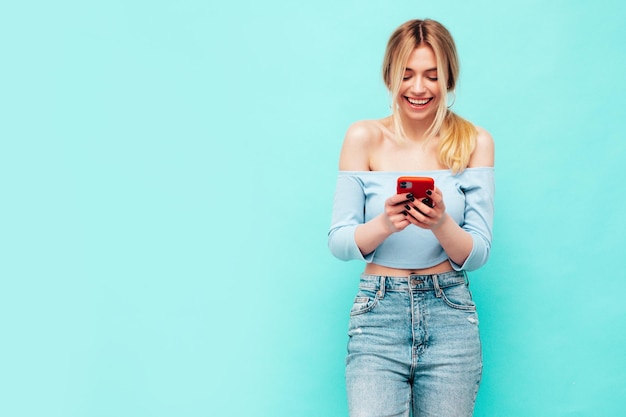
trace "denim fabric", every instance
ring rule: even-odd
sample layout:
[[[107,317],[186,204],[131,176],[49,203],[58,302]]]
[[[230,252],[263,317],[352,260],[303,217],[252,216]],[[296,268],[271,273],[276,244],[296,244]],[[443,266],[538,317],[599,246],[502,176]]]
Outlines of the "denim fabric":
[[[476,308],[469,290],[469,284],[464,273],[454,271],[432,275],[412,275],[408,277],[384,277],[362,274],[358,291],[350,313],[348,352],[346,363],[346,380],[350,417],[409,416],[411,411],[414,417],[459,417],[472,416],[482,372],[482,357]]]

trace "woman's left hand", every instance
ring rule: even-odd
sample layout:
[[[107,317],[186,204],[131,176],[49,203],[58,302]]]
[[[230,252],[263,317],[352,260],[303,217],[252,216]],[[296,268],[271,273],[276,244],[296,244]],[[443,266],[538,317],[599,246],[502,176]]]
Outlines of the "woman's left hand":
[[[406,218],[413,224],[424,229],[435,229],[443,222],[445,214],[445,205],[443,200],[443,196],[440,190],[435,186],[434,190],[429,190],[430,194],[428,197],[420,199],[414,198],[413,201],[407,201],[405,207]]]

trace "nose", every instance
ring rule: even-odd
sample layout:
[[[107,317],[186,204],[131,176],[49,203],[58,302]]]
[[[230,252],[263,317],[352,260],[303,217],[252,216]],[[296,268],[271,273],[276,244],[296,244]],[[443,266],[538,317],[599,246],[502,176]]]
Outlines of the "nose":
[[[426,91],[425,85],[423,77],[415,77],[414,82],[411,86],[411,89],[413,93],[422,93]]]

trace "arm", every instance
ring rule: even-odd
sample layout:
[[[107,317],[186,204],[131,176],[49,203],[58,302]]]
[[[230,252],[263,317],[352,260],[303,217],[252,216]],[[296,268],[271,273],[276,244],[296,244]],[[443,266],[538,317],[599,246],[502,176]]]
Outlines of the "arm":
[[[369,262],[374,251],[388,236],[407,227],[410,223],[403,214],[405,197],[394,195],[386,201],[384,213],[364,223],[363,210],[365,202],[361,187],[352,179],[345,177],[340,177],[338,181],[333,213],[333,220],[329,237],[329,246],[333,254],[340,259],[362,259]],[[340,171],[370,171],[370,152],[382,135],[379,128],[373,123],[366,121],[354,123],[347,131],[341,151],[339,166]]]
[[[491,233],[491,221],[493,213],[493,187],[492,176],[488,176],[483,180],[484,184],[464,190],[466,197],[466,223],[460,226],[445,212],[445,206],[441,192],[436,187],[431,197],[435,204],[433,209],[418,201],[414,202],[411,206],[409,221],[417,226],[431,230],[440,243],[456,269],[464,269],[471,270],[476,269],[486,262],[490,251]],[[490,134],[479,127],[476,148],[471,157],[469,167],[473,168],[482,167],[494,167],[494,147],[493,140]]]

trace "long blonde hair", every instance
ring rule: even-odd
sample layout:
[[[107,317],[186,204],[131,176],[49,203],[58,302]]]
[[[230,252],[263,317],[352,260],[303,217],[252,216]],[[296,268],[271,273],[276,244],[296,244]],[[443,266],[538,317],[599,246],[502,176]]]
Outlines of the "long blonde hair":
[[[455,174],[464,170],[467,166],[476,143],[477,131],[474,125],[449,110],[447,100],[447,92],[454,91],[459,72],[459,63],[455,45],[452,37],[448,30],[437,21],[427,19],[425,20],[411,20],[398,27],[391,36],[388,42],[383,65],[383,79],[392,96],[392,117],[396,133],[399,140],[406,138],[398,109],[398,96],[404,76],[406,64],[411,53],[422,43],[431,47],[436,58],[438,83],[441,91],[446,93],[441,95],[434,121],[426,133],[429,138],[439,136],[439,161]]]

